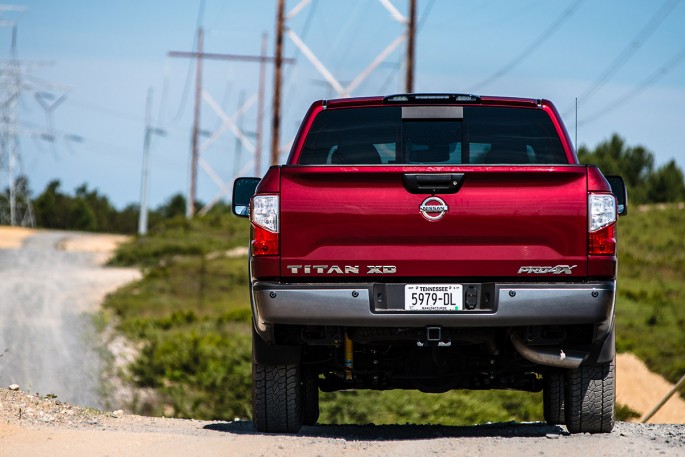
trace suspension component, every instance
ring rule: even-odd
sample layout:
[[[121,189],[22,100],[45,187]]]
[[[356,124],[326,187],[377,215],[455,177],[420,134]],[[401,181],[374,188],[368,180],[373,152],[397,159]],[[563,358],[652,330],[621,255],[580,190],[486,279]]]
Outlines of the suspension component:
[[[354,364],[353,342],[348,336],[345,332],[344,341],[344,349],[345,357],[344,361],[345,369],[345,378],[347,381],[351,381],[353,377],[352,369]]]

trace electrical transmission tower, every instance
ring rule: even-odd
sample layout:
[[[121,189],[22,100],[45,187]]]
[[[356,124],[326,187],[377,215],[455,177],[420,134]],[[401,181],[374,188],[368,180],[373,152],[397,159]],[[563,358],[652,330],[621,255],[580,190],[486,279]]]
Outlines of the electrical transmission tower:
[[[59,139],[78,142],[83,141],[80,136],[61,133],[56,131],[53,126],[52,117],[55,109],[64,101],[66,93],[56,96],[53,91],[65,91],[64,87],[56,84],[46,83],[30,83],[25,76],[28,67],[45,64],[40,62],[33,62],[28,65],[17,58],[17,29],[16,22],[2,18],[4,13],[23,13],[29,9],[25,7],[12,5],[0,5],[0,27],[11,27],[10,58],[0,64],[0,225],[24,226],[35,227],[35,220],[29,192],[27,179],[24,173],[19,139],[22,134],[28,134],[53,144]],[[23,128],[18,115],[19,104],[23,91],[34,91],[35,99],[45,111],[47,120],[47,129],[39,131]]]
[[[16,56],[16,40],[17,32],[16,25],[4,20],[2,25],[12,25],[12,39],[10,59],[2,64],[0,71],[0,212],[0,224],[30,226],[34,226],[35,222],[30,198],[28,194],[27,183],[23,175],[19,138],[17,113],[18,105],[22,89],[22,72],[21,65]],[[16,7],[10,9],[4,6],[0,11],[24,11]]]
[[[276,49],[274,79],[274,93],[272,113],[271,165],[279,164],[281,150],[280,143],[282,73],[281,69],[284,35],[286,35],[337,94],[341,98],[353,96],[353,92],[406,40],[407,44],[405,63],[406,67],[405,76],[405,90],[408,94],[414,91],[414,64],[416,24],[416,0],[409,0],[409,15],[405,16],[398,10],[390,0],[378,0],[394,20],[406,28],[376,56],[374,60],[350,82],[345,85],[341,83],[298,35],[291,29],[287,27],[287,22],[291,20],[310,4],[312,0],[301,0],[286,14],[285,9],[287,0],[278,0],[276,23]]]

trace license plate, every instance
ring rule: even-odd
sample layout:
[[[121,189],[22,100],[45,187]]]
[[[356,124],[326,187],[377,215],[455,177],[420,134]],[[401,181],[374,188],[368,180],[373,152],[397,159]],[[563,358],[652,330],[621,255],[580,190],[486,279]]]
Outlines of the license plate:
[[[405,310],[412,311],[458,311],[463,309],[463,302],[462,285],[448,284],[413,284],[411,285],[405,285],[404,291],[405,299]]]

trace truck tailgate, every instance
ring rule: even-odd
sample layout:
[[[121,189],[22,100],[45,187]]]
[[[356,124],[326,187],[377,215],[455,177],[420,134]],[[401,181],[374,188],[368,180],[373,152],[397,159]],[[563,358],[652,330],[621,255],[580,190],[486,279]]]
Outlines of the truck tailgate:
[[[553,276],[562,277],[578,277],[587,275],[587,188],[586,167],[581,165],[559,166],[472,166],[468,167],[336,166],[284,166],[281,171],[281,276],[308,280],[369,276],[381,281],[407,277],[444,278],[499,278]],[[428,220],[419,209],[432,192],[411,193],[402,182],[405,174],[450,174],[463,174],[460,190],[453,194],[435,193],[449,208],[439,220]],[[527,267],[560,267],[547,269]]]

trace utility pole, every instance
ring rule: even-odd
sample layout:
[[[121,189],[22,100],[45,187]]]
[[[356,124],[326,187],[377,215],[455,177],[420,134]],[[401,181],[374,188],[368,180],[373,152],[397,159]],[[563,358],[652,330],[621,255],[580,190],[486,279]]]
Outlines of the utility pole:
[[[235,142],[235,147],[234,168],[234,173],[237,173],[240,168],[242,151],[242,142],[240,138],[236,137]],[[238,105],[239,109],[242,108],[245,102],[245,92],[241,90],[239,96],[239,101]],[[242,131],[243,116],[238,119],[238,123],[237,127],[239,131]],[[257,156],[257,148],[255,151]],[[256,166],[258,167],[258,163]]]
[[[261,169],[263,137],[263,122],[265,90],[266,63],[267,43],[267,33],[263,33],[262,37],[261,58],[259,76],[257,125],[256,134],[255,163],[255,174],[257,177],[261,176]]]
[[[147,234],[148,222],[148,204],[147,200],[148,194],[148,175],[149,153],[151,130],[151,107],[153,91],[151,87],[148,90],[146,102],[145,121],[145,128],[143,152],[143,161],[141,181],[141,192],[139,214],[138,235],[143,236]]]
[[[410,8],[408,21],[407,38],[406,74],[406,85],[405,87],[406,93],[412,93],[414,89],[414,66],[416,23],[416,0],[410,0],[409,8]]]
[[[162,136],[166,136],[166,131],[152,126],[152,117],[151,113],[152,105],[153,89],[149,87],[146,100],[145,123],[145,127],[143,151],[143,161],[141,177],[141,190],[139,216],[138,233],[141,236],[147,235],[148,225],[148,200],[149,166],[149,152],[151,145],[152,137],[153,133]]]
[[[195,206],[197,187],[197,167],[199,155],[199,131],[201,108],[200,110],[202,87],[202,58],[198,58],[196,64],[196,78],[195,91],[194,114],[193,132],[192,137],[192,147],[191,170],[189,195],[187,205],[186,217],[191,219],[195,212]],[[202,56],[203,52],[203,30],[200,26],[198,29],[198,56]]]
[[[190,182],[189,197],[187,204],[187,217],[190,218],[195,214],[194,202],[196,197],[197,185],[197,168],[199,157],[199,139],[201,103],[202,95],[202,59],[219,60],[229,60],[249,62],[271,63],[277,60],[275,57],[263,56],[211,53],[203,52],[203,32],[201,27],[198,31],[198,52],[169,51],[168,55],[170,57],[193,58],[197,59],[196,76],[196,83],[194,116]],[[281,57],[281,64],[286,63],[293,63],[295,59],[285,59]]]
[[[138,234],[142,236],[147,234],[148,218],[148,205],[147,201],[148,191],[148,175],[149,153],[151,130],[151,108],[153,89],[150,87],[147,94],[145,116],[145,128],[143,152],[143,161],[141,181],[141,191],[139,215]]]
[[[282,80],[283,46],[283,37],[285,17],[285,0],[278,0],[277,16],[276,20],[277,24],[276,40],[275,59],[274,84],[273,109],[272,118],[271,159],[271,164],[276,165],[279,160],[280,130],[280,115]]]

